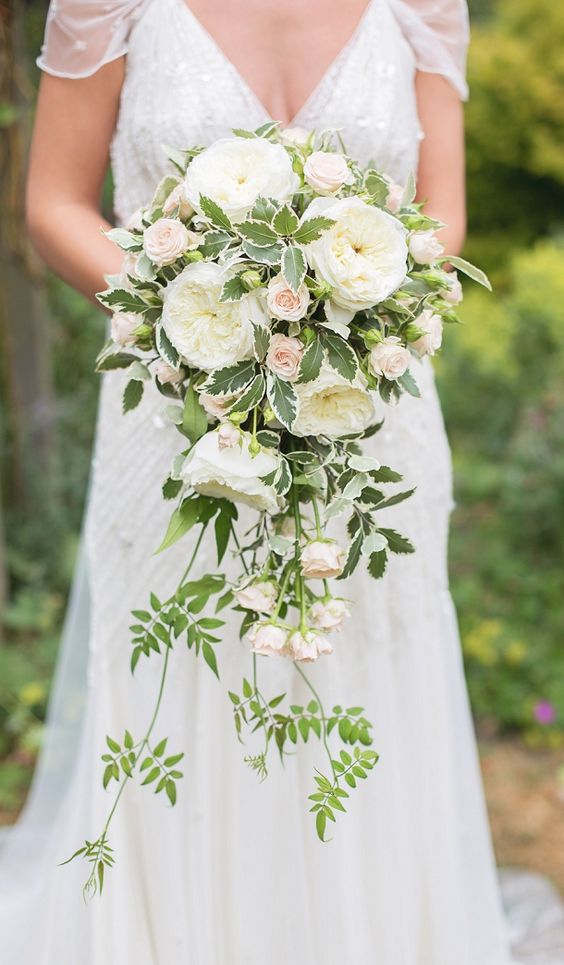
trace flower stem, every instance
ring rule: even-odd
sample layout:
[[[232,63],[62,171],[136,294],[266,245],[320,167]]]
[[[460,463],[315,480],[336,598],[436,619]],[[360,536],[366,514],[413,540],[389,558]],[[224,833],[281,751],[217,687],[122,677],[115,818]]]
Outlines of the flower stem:
[[[318,693],[301,667],[296,661],[294,665],[297,671],[303,679],[319,706],[322,725],[322,740],[331,768],[334,778],[337,778],[329,746],[328,739],[326,719],[324,708]]]

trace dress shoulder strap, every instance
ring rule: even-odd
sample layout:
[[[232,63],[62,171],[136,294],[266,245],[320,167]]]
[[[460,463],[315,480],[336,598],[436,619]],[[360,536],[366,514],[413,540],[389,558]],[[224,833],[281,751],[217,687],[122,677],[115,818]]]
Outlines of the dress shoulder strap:
[[[466,0],[388,0],[389,5],[398,22],[403,34],[415,53],[416,65],[419,70],[443,75],[454,87],[462,99],[467,99],[468,91],[466,80],[466,60],[469,37],[468,9]]]
[[[47,17],[44,41],[37,63],[41,69],[53,75],[70,78],[89,77],[105,64],[127,53],[129,32],[143,11],[154,0],[51,0]]]

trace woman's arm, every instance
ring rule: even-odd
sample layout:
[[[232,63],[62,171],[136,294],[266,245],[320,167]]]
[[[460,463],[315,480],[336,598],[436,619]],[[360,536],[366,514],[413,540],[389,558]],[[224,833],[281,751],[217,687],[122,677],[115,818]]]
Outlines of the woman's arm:
[[[82,79],[64,79],[44,74],[41,83],[30,159],[26,203],[27,223],[30,236],[39,254],[52,269],[71,285],[93,300],[95,293],[105,287],[103,274],[119,272],[122,256],[116,246],[103,236],[100,229],[109,227],[100,214],[100,198],[109,156],[109,146],[115,126],[124,71],[124,57],[99,69],[93,76]]]
[[[466,230],[464,135],[463,106],[457,93],[448,81],[438,74],[418,72],[416,76],[416,88],[419,116],[424,135],[420,152],[417,199],[428,201],[425,212],[446,223],[447,227],[438,233],[447,253],[457,255],[463,246]]]

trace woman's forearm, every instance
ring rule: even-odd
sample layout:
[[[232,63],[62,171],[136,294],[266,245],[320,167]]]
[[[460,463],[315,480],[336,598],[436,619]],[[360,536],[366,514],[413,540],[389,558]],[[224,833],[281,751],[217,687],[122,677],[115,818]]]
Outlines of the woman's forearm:
[[[101,233],[110,227],[97,210],[79,203],[63,202],[39,214],[28,213],[28,228],[31,239],[38,253],[48,266],[71,286],[99,305],[94,295],[106,287],[104,275],[120,273],[123,256],[119,249]]]

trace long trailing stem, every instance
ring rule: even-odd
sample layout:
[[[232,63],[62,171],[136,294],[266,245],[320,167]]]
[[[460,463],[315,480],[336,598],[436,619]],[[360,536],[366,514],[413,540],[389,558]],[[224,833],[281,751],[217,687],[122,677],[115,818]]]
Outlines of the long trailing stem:
[[[311,682],[299,663],[295,662],[294,665],[296,670],[300,675],[306,684],[308,688],[319,705],[322,730],[322,740],[334,777],[337,778],[328,741],[326,717],[323,704],[316,689]]]

